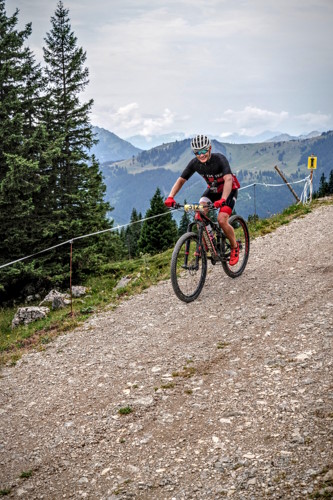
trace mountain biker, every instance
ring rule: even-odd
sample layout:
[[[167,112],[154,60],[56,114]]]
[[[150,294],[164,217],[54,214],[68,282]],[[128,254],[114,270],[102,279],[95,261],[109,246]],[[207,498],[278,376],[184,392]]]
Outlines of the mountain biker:
[[[210,139],[205,135],[197,135],[191,141],[191,147],[195,157],[188,164],[173,186],[168,197],[164,202],[167,207],[171,208],[175,206],[176,202],[174,198],[188,179],[196,172],[204,178],[207,183],[207,187],[200,200],[200,204],[207,205],[207,203],[213,203],[215,208],[220,208],[217,220],[220,226],[229,240],[231,245],[231,252],[229,264],[232,266],[238,263],[239,257],[239,245],[236,240],[234,230],[228,221],[237,199],[239,183],[236,177],[232,172],[228,161],[226,157],[219,153],[211,153],[212,148]]]

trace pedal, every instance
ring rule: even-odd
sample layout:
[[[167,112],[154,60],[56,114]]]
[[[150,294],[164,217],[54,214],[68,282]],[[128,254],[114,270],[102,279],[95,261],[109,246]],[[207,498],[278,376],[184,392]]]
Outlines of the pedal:
[[[220,260],[219,257],[215,256],[217,257],[213,256],[210,256],[211,263],[214,265]]]

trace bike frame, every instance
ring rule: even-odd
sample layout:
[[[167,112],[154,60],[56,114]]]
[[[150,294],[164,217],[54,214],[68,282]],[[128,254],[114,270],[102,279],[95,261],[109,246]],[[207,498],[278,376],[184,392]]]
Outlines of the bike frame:
[[[198,237],[197,246],[195,254],[196,258],[194,268],[198,270],[199,260],[201,256],[202,246],[203,242],[207,250],[211,252],[213,258],[217,260],[227,260],[229,256],[225,255],[219,255],[217,249],[211,239],[207,229],[207,225],[210,224],[216,233],[217,239],[217,247],[222,240],[226,238],[222,230],[219,225],[211,220],[205,213],[200,210],[196,210],[195,216],[195,220],[188,225],[187,231],[192,232],[193,228],[197,226],[198,232]],[[184,267],[188,269],[188,263],[187,259],[189,252],[189,241],[185,248],[185,258]]]

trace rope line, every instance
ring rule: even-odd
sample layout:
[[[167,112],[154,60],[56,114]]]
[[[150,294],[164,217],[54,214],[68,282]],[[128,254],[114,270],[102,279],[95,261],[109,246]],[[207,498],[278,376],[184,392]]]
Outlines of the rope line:
[[[287,183],[276,184],[258,183],[252,183],[252,184],[242,187],[241,187],[238,189],[239,191],[245,189],[255,186],[260,185],[267,187],[279,187],[287,185],[285,184]],[[289,185],[294,184],[305,182],[310,179],[310,175],[305,178],[297,181],[292,182],[288,182]]]
[[[30,255],[21,258],[5,264],[0,265],[0,269],[14,264],[30,258],[34,257],[51,250],[64,245],[73,243],[75,241],[85,238],[104,233],[108,232],[112,232],[127,226],[133,225],[139,223],[169,214],[168,212],[162,214],[158,214],[147,218],[141,219],[138,221],[134,221],[134,222],[116,226],[116,227],[92,233],[76,237],[61,243],[45,249]]]
[[[5,264],[0,265],[0,269],[10,266],[14,264],[42,254],[59,247],[67,244],[71,244],[75,241],[108,232],[112,232],[120,229],[125,227],[144,222],[155,218],[164,216],[169,214],[171,212],[164,212],[166,213],[159,214],[149,217],[141,219],[137,221],[131,222],[108,229],[103,230],[76,237],[48,248],[42,250],[32,254],[13,261]],[[311,200],[312,194],[312,184],[310,180],[310,176],[305,177],[304,179],[297,181],[287,183],[290,184],[297,184],[303,182],[305,182],[304,188],[302,193],[301,198],[302,203],[307,203]],[[286,183],[278,184],[254,183],[240,188],[239,187],[239,191],[245,189],[258,185],[262,185],[268,187],[274,187],[285,186]]]
[[[308,176],[305,183],[302,194],[301,195],[300,200],[302,204],[308,204],[311,202],[313,193],[313,187],[310,176]]]

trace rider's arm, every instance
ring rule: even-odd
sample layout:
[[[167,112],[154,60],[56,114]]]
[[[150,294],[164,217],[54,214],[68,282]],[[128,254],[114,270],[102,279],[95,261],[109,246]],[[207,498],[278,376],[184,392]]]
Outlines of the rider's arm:
[[[169,196],[170,197],[174,198],[176,195],[180,190],[186,181],[186,179],[179,177],[176,181],[171,190]]]
[[[224,181],[224,185],[223,189],[222,198],[224,198],[226,200],[230,194],[232,190],[232,182],[233,184],[232,174],[227,174],[223,177]]]

